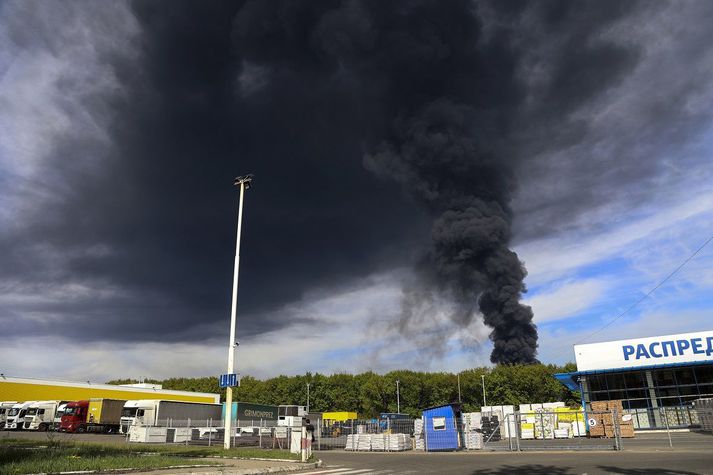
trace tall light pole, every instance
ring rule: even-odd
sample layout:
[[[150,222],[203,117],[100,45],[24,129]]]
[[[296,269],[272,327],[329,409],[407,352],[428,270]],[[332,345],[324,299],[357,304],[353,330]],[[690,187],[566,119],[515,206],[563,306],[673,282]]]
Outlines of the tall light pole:
[[[460,376],[460,372],[459,374],[458,372],[457,377],[458,396],[459,403],[462,403],[461,395]]]
[[[484,383],[485,378],[485,374],[481,374],[482,381],[483,397],[483,406],[487,406],[486,401],[485,382]]]
[[[306,409],[308,415],[310,412],[310,383],[306,383],[307,389],[307,404]]]
[[[401,414],[400,413],[400,394],[399,385],[400,381],[398,380],[396,380],[397,394],[397,413]]]
[[[250,188],[253,177],[250,173],[250,175],[240,176],[235,179],[234,184],[240,188],[235,258],[234,265],[231,311],[231,318],[230,337],[228,351],[228,374],[234,374],[234,368],[235,350],[238,345],[236,338],[236,319],[238,288],[239,262],[240,260],[240,248],[242,221],[244,194],[245,190]],[[230,442],[232,415],[232,387],[228,386],[226,390],[226,407],[225,414],[224,449],[230,449]]]

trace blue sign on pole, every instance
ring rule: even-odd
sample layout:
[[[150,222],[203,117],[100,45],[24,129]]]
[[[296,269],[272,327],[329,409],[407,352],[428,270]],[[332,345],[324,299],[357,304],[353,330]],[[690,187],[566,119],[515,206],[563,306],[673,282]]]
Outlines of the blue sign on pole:
[[[230,387],[234,387],[238,385],[237,382],[237,374],[222,374],[219,378],[219,386],[222,388]]]

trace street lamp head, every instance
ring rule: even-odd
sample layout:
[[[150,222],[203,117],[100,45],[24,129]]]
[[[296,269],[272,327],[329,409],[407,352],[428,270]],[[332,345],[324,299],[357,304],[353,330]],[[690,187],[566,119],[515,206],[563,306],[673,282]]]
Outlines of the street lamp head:
[[[248,175],[239,176],[235,178],[234,182],[234,186],[238,186],[243,185],[245,186],[245,189],[250,189],[253,178],[253,174],[246,174]]]

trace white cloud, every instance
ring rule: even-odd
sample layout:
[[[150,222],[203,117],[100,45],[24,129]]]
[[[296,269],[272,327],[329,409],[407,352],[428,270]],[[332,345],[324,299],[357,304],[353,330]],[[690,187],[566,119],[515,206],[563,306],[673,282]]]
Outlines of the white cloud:
[[[689,239],[696,237],[701,242],[710,236],[710,228],[706,229],[705,223],[713,222],[713,192],[709,192],[690,197],[685,201],[669,207],[657,210],[650,209],[647,217],[628,222],[612,229],[608,229],[595,233],[576,231],[530,242],[517,246],[516,250],[528,269],[528,284],[532,286],[545,284],[562,277],[572,275],[585,266],[599,262],[609,258],[626,256],[627,246],[641,247],[649,240],[655,240],[668,229],[677,229],[685,232],[682,237]],[[691,227],[690,220],[696,220],[701,233],[698,237],[690,233]]]
[[[399,308],[401,294],[399,272],[373,276],[360,282],[358,286],[331,293],[315,292],[298,303],[287,306],[278,312],[283,318],[294,319],[294,325],[246,339],[240,337],[240,316],[237,324],[239,345],[236,355],[236,367],[241,373],[259,377],[270,377],[279,374],[302,374],[306,371],[328,373],[338,372],[385,371],[394,369],[455,370],[487,364],[491,346],[487,339],[488,330],[478,319],[467,329],[456,330],[439,315],[421,329],[423,338],[403,338],[390,325],[395,310]],[[227,363],[227,338],[193,343],[111,342],[88,342],[80,344],[64,339],[25,335],[21,340],[9,339],[0,348],[1,371],[7,375],[32,377],[103,381],[121,377],[139,377],[164,378],[174,376],[196,376],[217,375],[224,371]],[[418,346],[429,343],[431,333],[443,330],[448,331],[442,358],[421,357],[428,348]]]
[[[600,302],[603,296],[612,285],[608,280],[600,279],[570,280],[555,283],[555,284],[527,299],[524,303],[532,307],[535,317],[535,322],[540,323],[570,318],[590,308]]]

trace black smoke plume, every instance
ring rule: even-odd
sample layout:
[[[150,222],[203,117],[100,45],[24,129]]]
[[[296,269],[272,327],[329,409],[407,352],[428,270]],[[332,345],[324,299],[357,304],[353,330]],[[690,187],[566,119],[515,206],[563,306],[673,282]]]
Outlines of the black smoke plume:
[[[354,116],[364,138],[366,168],[400,183],[409,195],[425,206],[432,220],[432,245],[417,267],[419,282],[405,291],[401,328],[411,325],[419,311],[433,311],[429,296],[437,295],[437,301],[447,303],[449,317],[462,331],[481,312],[495,346],[491,358],[496,363],[524,363],[536,361],[537,334],[530,308],[520,304],[526,272],[510,246],[512,214],[510,203],[515,185],[511,161],[503,143],[515,108],[524,95],[515,74],[516,55],[511,51],[508,39],[495,28],[486,35],[474,2],[459,0],[446,2],[430,1],[389,2],[377,1],[248,3],[237,16],[234,29],[236,45],[252,71],[270,71],[273,77],[293,77],[295,85],[308,80],[325,99],[343,105],[345,95],[356,98],[349,111],[327,112]],[[266,86],[274,91],[283,89],[275,84]]]

